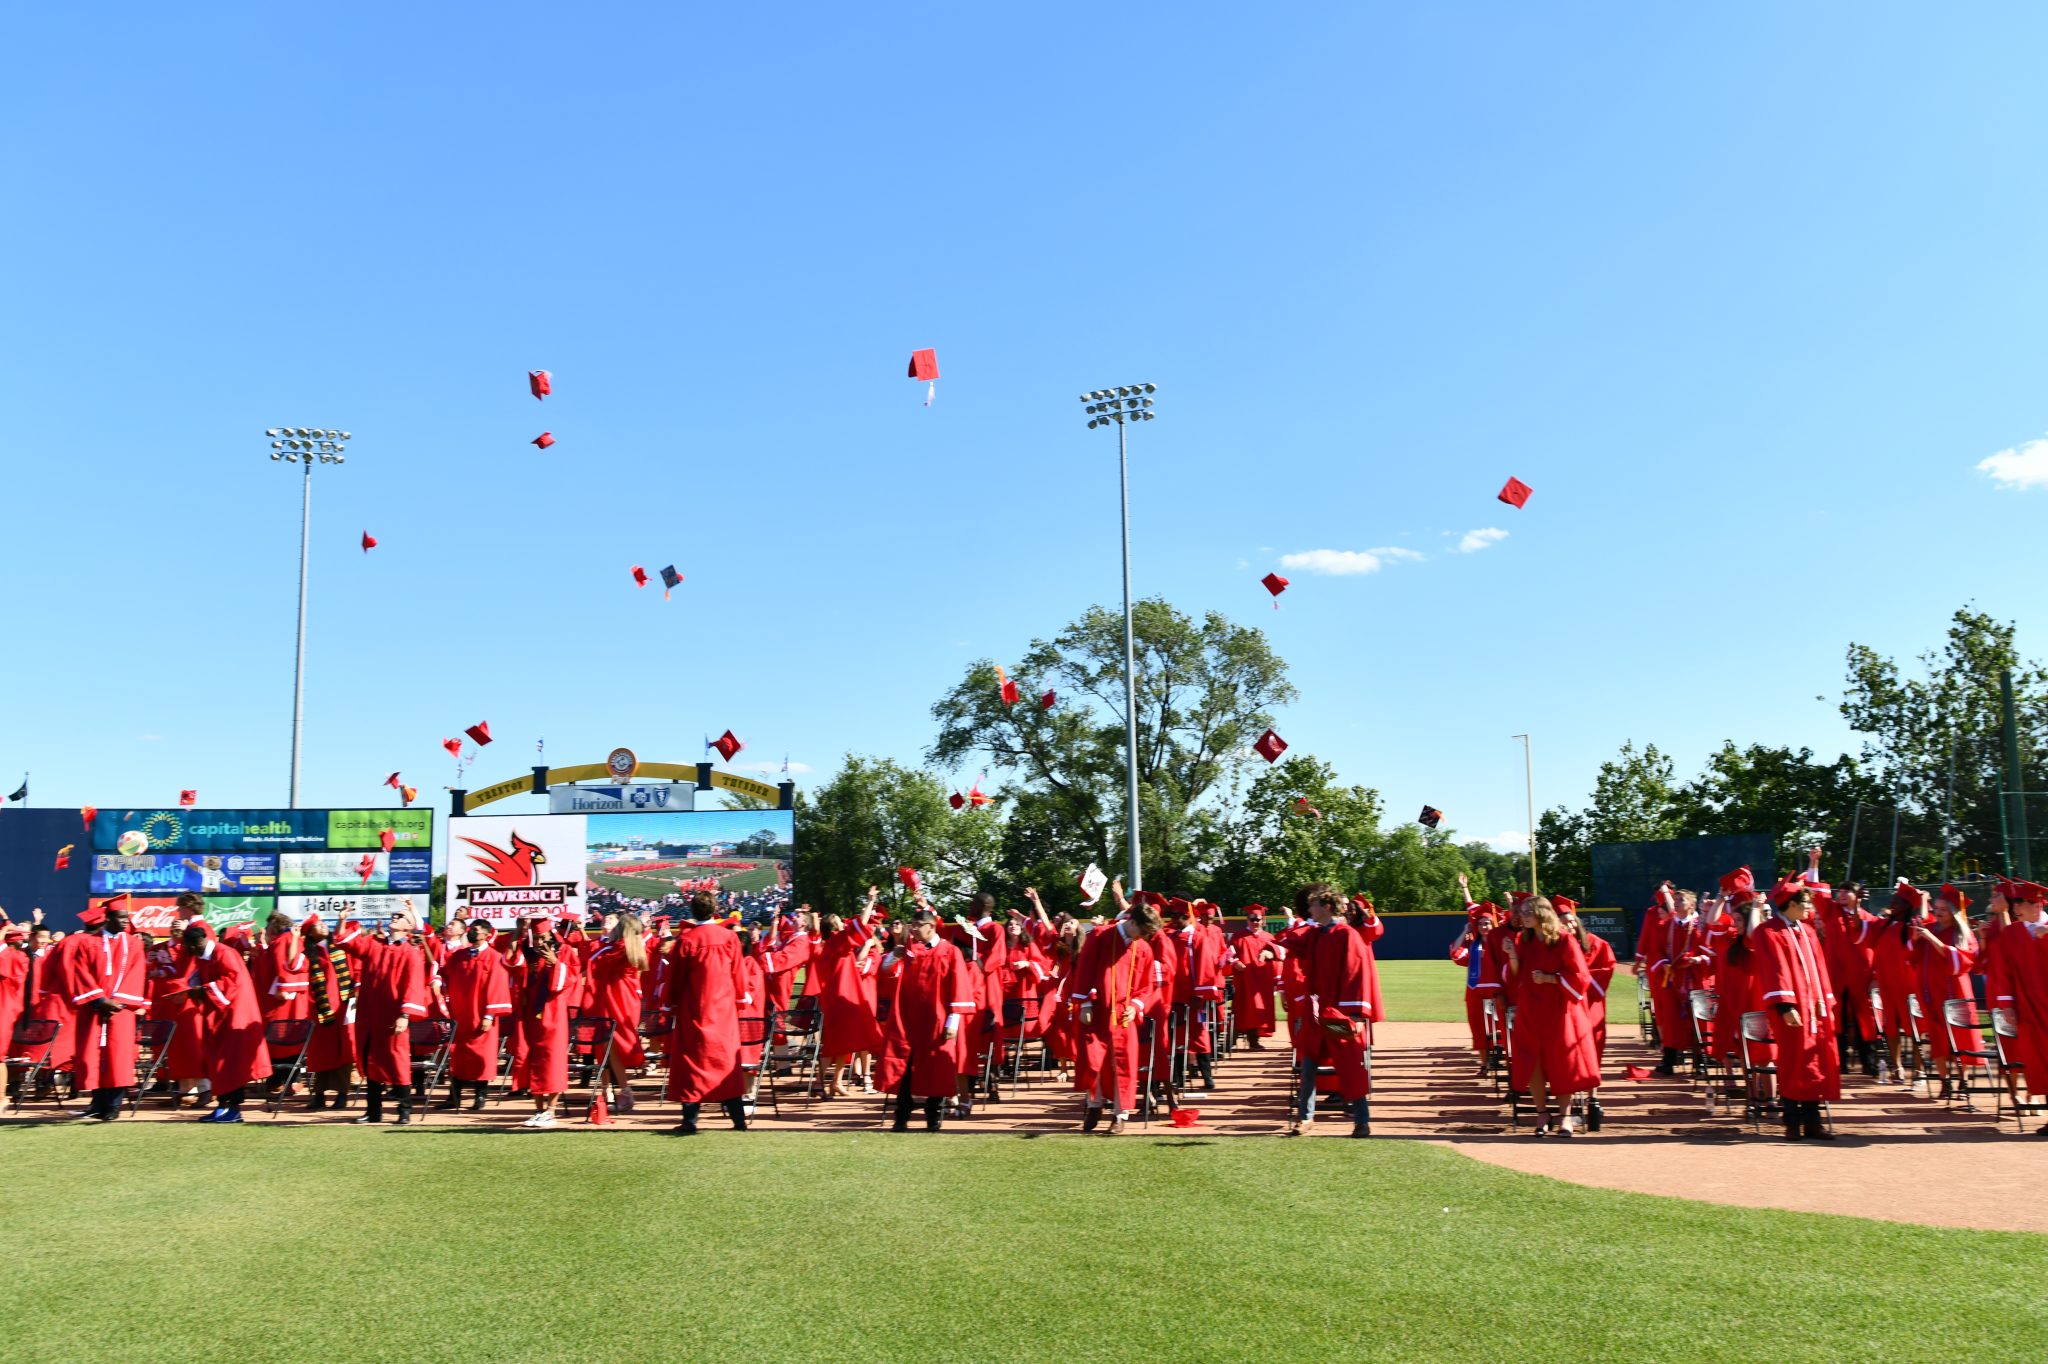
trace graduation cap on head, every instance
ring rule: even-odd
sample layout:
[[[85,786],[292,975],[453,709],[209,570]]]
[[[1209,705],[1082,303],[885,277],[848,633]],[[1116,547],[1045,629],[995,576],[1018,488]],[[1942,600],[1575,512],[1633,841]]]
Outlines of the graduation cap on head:
[[[1534,489],[1514,477],[1510,477],[1497,496],[1497,500],[1519,509],[1524,507]]]
[[[743,750],[745,744],[728,728],[715,740],[709,742],[707,747],[716,750],[726,762],[730,762],[737,753]]]
[[[1270,763],[1275,762],[1288,747],[1287,743],[1273,730],[1269,728],[1253,746],[1254,751]]]
[[[1437,808],[1425,804],[1418,816],[1418,823],[1430,829],[1437,829],[1443,817],[1443,812]]]
[[[191,808],[197,805],[197,794],[195,789],[181,789],[179,796],[179,804],[181,808]]]
[[[631,566],[630,573],[637,588],[644,588],[650,580],[648,575],[642,566],[636,564]]]
[[[929,407],[935,399],[935,381],[940,376],[934,348],[914,350],[910,358],[907,377],[928,382],[927,394],[924,405]]]
[[[465,729],[465,734],[480,747],[491,743],[492,739],[487,721],[480,721]]]
[[[1893,903],[1906,905],[1917,912],[1925,908],[1927,900],[1925,893],[1901,877],[1894,890]]]
[[[1718,877],[1719,888],[1724,895],[1731,896],[1754,891],[1755,887],[1752,869],[1746,865]]]
[[[1290,580],[1274,572],[1270,572],[1261,579],[1261,583],[1272,596],[1274,609],[1279,609],[1279,596],[1290,586]]]
[[[456,738],[446,738],[441,741],[441,745],[451,756],[459,760],[461,755],[461,740]]]
[[[1553,910],[1561,916],[1568,913],[1576,914],[1578,907],[1578,902],[1568,897],[1554,894],[1549,897]]]
[[[82,924],[88,927],[97,926],[104,918],[108,906],[115,902],[114,901],[90,902],[80,911],[78,916]]]
[[[1966,913],[1972,900],[1951,883],[1944,883],[1939,892],[1939,898],[1953,905],[1958,913]]]
[[[551,373],[545,370],[537,369],[528,371],[529,388],[532,395],[538,400],[542,400],[551,393]]]
[[[555,443],[555,439],[550,432],[545,431],[530,442],[540,449],[544,450],[550,447]]]
[[[660,570],[660,576],[664,585],[664,601],[669,600],[671,591],[684,580],[682,575],[678,573],[673,565],[669,565]]]

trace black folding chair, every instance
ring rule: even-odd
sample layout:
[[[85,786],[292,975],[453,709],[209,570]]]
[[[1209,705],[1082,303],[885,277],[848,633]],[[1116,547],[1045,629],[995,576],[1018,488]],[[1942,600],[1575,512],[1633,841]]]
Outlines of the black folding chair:
[[[20,1107],[34,1100],[37,1080],[48,1067],[49,1049],[61,1033],[61,1021],[53,1019],[36,1017],[22,1017],[16,1024],[6,1058],[6,1069],[10,1071],[17,1066],[25,1067],[18,1083],[15,1105]]]
[[[591,1088],[594,1104],[597,1088],[608,1069],[615,1025],[610,1017],[576,1017],[569,1020],[569,1043],[572,1066],[582,1067],[583,1082]],[[572,1071],[571,1086],[576,1082]]]
[[[1659,1042],[1656,1025],[1653,997],[1649,987],[1639,970],[1633,977],[1639,1032],[1645,1045],[1656,1047]]]
[[[1776,1065],[1772,1062],[1759,1062],[1755,1050],[1772,1041],[1768,1015],[1760,1010],[1743,1013],[1740,1020],[1740,1061],[1742,1069],[1745,1101],[1744,1117],[1760,1135],[1764,1118],[1778,1107],[1775,1092]]]
[[[1998,1089],[1999,1058],[1995,1049],[1983,1046],[1981,1023],[1973,1000],[1960,998],[1945,1001],[1943,1005],[1943,1021],[1950,1031],[1951,1042],[1956,1031],[1965,1030],[1979,1042],[1977,1047],[1951,1047],[1951,1054],[1957,1064],[1958,1073],[1951,1089],[1951,1102],[1959,1102],[1964,1109],[1974,1111],[1972,1073],[1981,1066],[1990,1070],[1994,1078],[1994,1092]]]
[[[446,1072],[455,1026],[451,1019],[417,1019],[409,1027],[409,1043],[412,1047],[410,1075],[417,1097],[428,1100],[439,1087]],[[420,1121],[425,1122],[429,1106],[422,1102],[417,1106]],[[422,1055],[421,1044],[425,1044],[426,1052]]]
[[[2009,1096],[2013,1106],[2016,1125],[2024,1133],[2024,1117],[2048,1111],[2048,1103],[2029,1101],[2023,1096],[2030,1091],[2035,1078],[2027,1075],[2014,1062],[2007,1047],[2018,1037],[2017,1016],[2013,1009],[1996,1008],[1992,1011],[1993,1038],[2001,1081],[1999,1118],[2002,1122],[2003,1101]],[[2029,1086],[2024,1089],[2019,1087],[2024,1083]]]
[[[1705,1087],[1710,1113],[1718,1108],[1718,1097],[1714,1083],[1714,1073],[1717,1062],[1711,1043],[1714,1022],[1718,1014],[1719,1001],[1714,992],[1695,988],[1688,993],[1688,1004],[1692,1035],[1689,1051],[1695,1084]]]
[[[146,1020],[138,1022],[137,1031],[138,1056],[137,1081],[128,1092],[127,1101],[131,1107],[138,1107],[142,1099],[153,1088],[158,1070],[165,1060],[168,1048],[176,1032],[176,1020]]]
[[[738,1019],[741,1069],[749,1078],[744,1100],[745,1113],[750,1117],[755,1109],[767,1050],[768,1018],[764,1016],[742,1016]],[[755,1059],[748,1061],[746,1056],[748,1048],[756,1048]]]
[[[273,1053],[297,1050],[290,1062],[282,1068],[286,1072],[280,1082],[277,1078],[278,1065],[273,1064],[271,1089],[265,1100],[265,1112],[274,1117],[280,1110],[287,1092],[293,1087],[304,1072],[305,1057],[316,1021],[312,1017],[289,1019],[273,1019],[265,1025],[265,1043]]]
[[[766,1077],[772,1110],[780,1114],[778,1076],[787,1075],[797,1083],[800,1093],[808,1100],[818,1061],[822,1027],[822,1014],[819,1004],[809,1002],[774,1012],[768,1041],[763,1054],[762,1072]],[[782,1039],[779,1045],[773,1041],[778,1037]]]

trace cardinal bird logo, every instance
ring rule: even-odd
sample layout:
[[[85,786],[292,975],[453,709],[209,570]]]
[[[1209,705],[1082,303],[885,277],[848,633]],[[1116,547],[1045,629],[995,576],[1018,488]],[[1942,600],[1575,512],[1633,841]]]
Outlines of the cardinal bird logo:
[[[506,887],[520,887],[536,885],[536,867],[547,862],[540,846],[521,838],[515,831],[510,835],[511,849],[501,849],[481,840],[463,836],[461,840],[479,851],[470,854],[479,871],[494,884]]]

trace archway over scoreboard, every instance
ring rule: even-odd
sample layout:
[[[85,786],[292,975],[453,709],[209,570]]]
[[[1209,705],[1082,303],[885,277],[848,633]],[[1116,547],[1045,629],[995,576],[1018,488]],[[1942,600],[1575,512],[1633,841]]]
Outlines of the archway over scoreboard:
[[[630,765],[621,764],[616,753],[606,761],[555,768],[535,765],[528,776],[505,781],[474,791],[452,790],[450,814],[460,818],[484,806],[516,795],[547,795],[552,787],[602,780],[625,782],[646,779],[692,783],[700,792],[719,788],[767,802],[781,810],[793,809],[794,783],[786,781],[775,785],[714,768],[712,764],[639,763],[627,755]]]

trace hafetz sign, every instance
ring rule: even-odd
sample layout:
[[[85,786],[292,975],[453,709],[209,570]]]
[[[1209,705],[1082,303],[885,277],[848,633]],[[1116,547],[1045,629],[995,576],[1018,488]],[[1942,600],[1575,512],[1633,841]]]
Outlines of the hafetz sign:
[[[585,868],[586,819],[578,813],[522,816],[472,817],[451,821],[447,866],[447,912],[450,918],[479,918],[507,927],[528,914],[581,914]]]
[[[414,917],[424,918],[425,898],[389,893],[348,894],[338,893],[329,895],[284,895],[277,898],[276,909],[290,918],[296,927],[310,915],[318,914],[330,930],[343,919],[352,919],[367,927],[380,927],[411,900]]]
[[[603,786],[556,786],[549,790],[550,810],[556,813],[603,813],[693,811],[696,787],[690,783],[651,783],[646,784]]]
[[[90,892],[96,896],[128,891],[140,895],[163,895],[189,891],[211,896],[244,893],[268,895],[275,891],[279,855],[274,853],[193,853],[126,855],[115,853],[95,853],[92,857]]]

